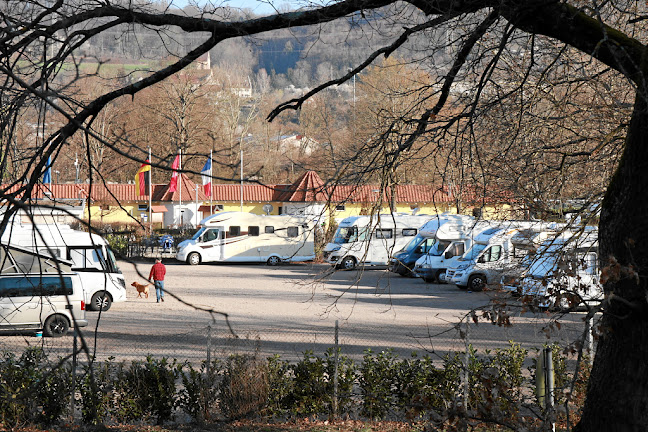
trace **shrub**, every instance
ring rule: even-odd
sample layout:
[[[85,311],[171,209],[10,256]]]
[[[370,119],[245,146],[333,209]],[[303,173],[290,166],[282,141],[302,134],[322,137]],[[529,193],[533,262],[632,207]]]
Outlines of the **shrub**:
[[[268,387],[268,374],[267,365],[259,360],[256,355],[232,355],[227,360],[220,385],[221,411],[228,419],[240,419],[262,411],[267,401],[269,392]]]
[[[78,391],[80,396],[77,402],[80,406],[81,415],[83,423],[93,425],[103,424],[110,413],[115,392],[112,377],[114,365],[110,359],[102,364],[93,363],[84,367],[83,372],[79,381]]]
[[[288,413],[291,408],[291,404],[293,391],[293,382],[291,370],[291,366],[288,361],[281,360],[279,355],[275,355],[267,359],[268,387],[268,396],[266,408],[267,414],[271,416],[279,416]]]
[[[362,410],[362,414],[374,420],[377,420],[385,418],[394,402],[392,390],[397,372],[396,357],[391,350],[383,351],[374,357],[372,349],[367,349],[363,357],[363,361],[360,367],[359,374],[359,383],[363,398]]]
[[[306,416],[327,413],[327,408],[331,402],[331,397],[328,391],[328,386],[326,372],[324,362],[321,358],[315,356],[311,350],[307,350],[304,354],[303,358],[292,367],[293,376],[292,407],[294,414]]]
[[[182,378],[183,388],[180,393],[178,400],[178,405],[183,411],[191,416],[197,423],[202,424],[206,421],[212,419],[214,410],[218,397],[218,383],[221,373],[219,360],[214,360],[209,365],[206,361],[202,362],[199,370],[194,369],[190,364],[186,364],[182,371]]]

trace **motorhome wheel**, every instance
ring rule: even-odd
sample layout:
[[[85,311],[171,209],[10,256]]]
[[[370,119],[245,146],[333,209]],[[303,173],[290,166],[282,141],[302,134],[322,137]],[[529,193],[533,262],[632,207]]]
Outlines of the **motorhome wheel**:
[[[356,259],[352,257],[348,256],[343,259],[341,266],[344,270],[351,270],[355,269],[356,265]]]
[[[468,288],[473,291],[482,291],[486,285],[486,279],[481,275],[472,275],[469,279],[468,284]]]
[[[270,256],[267,260],[267,265],[270,266],[278,266],[281,261],[279,257],[275,256]]]
[[[101,310],[106,311],[110,309],[112,302],[110,295],[102,291],[96,293],[92,296],[90,305],[89,306],[92,310],[97,311]]]
[[[196,265],[200,264],[201,260],[200,254],[197,253],[197,252],[193,252],[189,254],[187,258],[187,263],[191,265]]]
[[[446,283],[446,271],[444,270],[440,270],[436,272],[436,279],[438,283]]]
[[[52,337],[60,337],[68,333],[69,328],[69,324],[67,319],[64,316],[57,314],[51,316],[44,322],[43,332],[45,336]]]

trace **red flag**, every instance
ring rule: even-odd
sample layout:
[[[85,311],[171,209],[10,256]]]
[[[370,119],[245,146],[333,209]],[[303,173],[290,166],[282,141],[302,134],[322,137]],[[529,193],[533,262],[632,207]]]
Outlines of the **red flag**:
[[[180,154],[178,154],[174,160],[171,167],[173,171],[169,186],[169,192],[175,192],[177,189],[178,178],[179,174],[178,171],[180,163]]]

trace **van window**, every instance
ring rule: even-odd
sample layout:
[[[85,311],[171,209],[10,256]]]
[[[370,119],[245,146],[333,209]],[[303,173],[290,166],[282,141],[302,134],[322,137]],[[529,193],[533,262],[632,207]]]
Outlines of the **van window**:
[[[72,281],[71,277],[47,276],[14,276],[12,277],[0,277],[0,297],[33,297],[63,295],[73,295]]]
[[[100,248],[70,248],[68,251],[69,258],[73,263],[73,269],[87,271],[103,271],[103,256],[101,253]]]
[[[298,237],[299,233],[299,228],[297,227],[292,226],[287,228],[287,237]]]
[[[219,234],[219,230],[217,229],[209,229],[208,231],[207,229],[203,236],[203,242],[213,241],[214,240],[218,239]]]
[[[416,236],[418,230],[415,228],[406,228],[402,230],[402,236],[406,237],[409,236]]]
[[[263,231],[267,234],[273,234],[275,231],[274,226],[265,226],[265,231]]]
[[[231,237],[240,236],[241,231],[240,226],[230,226],[229,229],[228,237]]]
[[[376,229],[375,233],[375,237],[378,239],[389,239],[393,238],[393,233],[392,229]]]
[[[249,226],[248,229],[248,235],[251,236],[259,236],[260,233],[259,228],[258,226]]]

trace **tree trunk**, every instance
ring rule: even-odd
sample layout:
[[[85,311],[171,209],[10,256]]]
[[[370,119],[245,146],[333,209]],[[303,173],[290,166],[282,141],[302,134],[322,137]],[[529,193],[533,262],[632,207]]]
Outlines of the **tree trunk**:
[[[648,235],[648,110],[646,95],[639,87],[636,98],[634,110],[628,132],[624,152],[617,170],[610,183],[602,205],[599,236],[600,255],[603,272],[608,278],[604,285],[608,301],[602,321],[602,334],[600,338],[591,375],[582,419],[576,427],[576,431],[645,431],[648,427],[648,305],[647,301]]]

